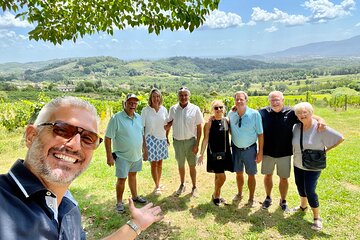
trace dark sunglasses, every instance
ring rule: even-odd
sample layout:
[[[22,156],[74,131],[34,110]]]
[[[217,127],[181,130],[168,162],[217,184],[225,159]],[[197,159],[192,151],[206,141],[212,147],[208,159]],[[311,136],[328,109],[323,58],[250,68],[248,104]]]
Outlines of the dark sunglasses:
[[[239,128],[241,128],[241,126],[242,118],[239,118],[238,125]]]
[[[216,106],[215,105],[214,110],[220,110],[218,109],[222,110],[223,108],[223,106]]]
[[[69,141],[75,136],[80,133],[81,143],[82,147],[89,149],[96,149],[100,144],[103,140],[97,133],[87,130],[81,127],[75,126],[72,125],[61,121],[55,121],[57,122],[49,123],[44,123],[37,125],[40,126],[52,126],[54,134],[68,140]]]

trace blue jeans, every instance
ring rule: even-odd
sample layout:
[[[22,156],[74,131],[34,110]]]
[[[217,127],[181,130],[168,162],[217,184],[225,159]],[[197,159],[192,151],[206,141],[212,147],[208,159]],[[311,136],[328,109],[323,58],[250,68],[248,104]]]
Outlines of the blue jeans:
[[[300,169],[294,166],[294,170],[295,182],[296,183],[298,192],[301,197],[307,197],[308,201],[309,204],[311,208],[318,208],[319,206],[318,196],[315,191],[316,191],[317,182],[319,177],[320,177],[321,171],[308,171]]]

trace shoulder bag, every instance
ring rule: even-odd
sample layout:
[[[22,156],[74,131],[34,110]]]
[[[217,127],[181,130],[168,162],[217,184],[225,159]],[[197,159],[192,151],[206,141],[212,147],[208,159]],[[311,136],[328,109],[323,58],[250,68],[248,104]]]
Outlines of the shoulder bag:
[[[304,168],[318,170],[325,169],[326,167],[326,154],[325,150],[323,150],[303,149],[303,125],[301,122],[300,137],[300,143],[302,158],[302,163]]]
[[[224,122],[224,151],[222,152],[212,152],[211,150],[210,143],[208,143],[208,145],[210,156],[211,161],[215,161],[224,160],[226,159],[226,133],[225,122],[227,125],[226,119],[222,118],[221,121]]]

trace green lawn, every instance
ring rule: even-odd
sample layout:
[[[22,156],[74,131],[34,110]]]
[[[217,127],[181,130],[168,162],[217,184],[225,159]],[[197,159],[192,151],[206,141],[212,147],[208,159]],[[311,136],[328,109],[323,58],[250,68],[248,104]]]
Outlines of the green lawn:
[[[232,205],[218,208],[214,206],[210,200],[213,189],[213,174],[207,173],[205,166],[198,167],[198,184],[200,197],[195,199],[190,197],[190,190],[191,186],[188,171],[186,175],[187,189],[186,194],[178,198],[173,195],[179,184],[178,174],[172,145],[170,149],[170,158],[164,161],[163,183],[167,187],[161,196],[155,196],[151,194],[153,187],[149,164],[145,163],[142,171],[138,176],[138,189],[141,194],[156,204],[161,206],[165,215],[164,220],[155,224],[140,235],[139,239],[360,239],[360,203],[360,167],[358,163],[360,152],[360,109],[351,109],[346,112],[341,111],[335,112],[330,109],[316,109],[314,113],[321,116],[326,120],[328,125],[343,133],[346,140],[340,146],[329,152],[327,169],[323,171],[318,184],[317,191],[320,201],[320,207],[324,225],[323,231],[317,232],[310,229],[312,218],[311,210],[303,213],[284,214],[279,207],[278,179],[274,177],[273,204],[268,211],[262,210],[260,204],[256,207],[251,209],[244,206],[246,202],[247,190],[244,192],[245,198],[239,205]],[[114,168],[109,168],[106,163],[104,146],[101,146],[96,152],[88,170],[72,184],[71,190],[78,201],[82,210],[84,227],[88,233],[88,239],[98,239],[112,232],[127,221],[129,217],[128,213],[120,215],[115,212],[115,185]],[[16,158],[24,158],[25,152],[24,146],[21,142],[22,132],[8,133],[1,129],[0,142],[0,173],[6,172]],[[222,196],[230,202],[236,191],[235,174],[227,172],[227,180],[223,188]],[[290,207],[295,207],[300,203],[292,174],[290,181],[288,200]],[[257,176],[256,201],[261,202],[265,198],[261,173]],[[125,188],[125,196],[130,196],[129,188]]]

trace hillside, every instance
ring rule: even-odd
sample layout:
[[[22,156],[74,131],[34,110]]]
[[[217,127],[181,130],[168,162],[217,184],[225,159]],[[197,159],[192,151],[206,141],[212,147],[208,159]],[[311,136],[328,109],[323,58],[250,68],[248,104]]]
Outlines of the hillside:
[[[26,80],[33,82],[51,81],[56,82],[65,80],[70,78],[93,79],[100,77],[113,79],[118,77],[147,76],[157,76],[161,75],[170,76],[195,76],[213,74],[227,74],[232,72],[247,71],[257,69],[286,68],[291,66],[285,64],[273,63],[269,63],[261,61],[236,58],[208,59],[180,57],[171,58],[154,61],[148,61],[142,60],[127,62],[121,60],[113,57],[92,57],[88,58],[69,59],[45,62],[20,64],[18,63],[12,63],[0,64],[0,75],[5,76],[9,74],[15,75],[14,78]]]
[[[56,60],[47,62],[24,64],[9,63],[0,65],[0,69],[6,69],[6,72],[0,72],[0,91],[15,91],[19,90],[27,92],[34,91],[73,91],[81,93],[102,93],[111,96],[117,93],[131,92],[146,92],[153,87],[157,87],[163,91],[170,92],[176,91],[180,86],[188,86],[194,94],[209,95],[228,95],[239,90],[244,90],[253,95],[265,95],[272,90],[279,90],[289,94],[301,93],[310,90],[322,93],[328,93],[337,87],[348,86],[356,91],[360,90],[359,76],[360,72],[360,60],[355,58],[327,58],[296,61],[268,62],[256,60],[236,58],[224,58],[214,59],[179,57],[170,58],[153,61],[145,60],[125,61],[112,57],[92,57],[86,58]],[[315,78],[323,78],[323,80],[315,82]],[[15,98],[15,93],[11,92],[10,97]],[[341,76],[334,81],[336,74]]]

